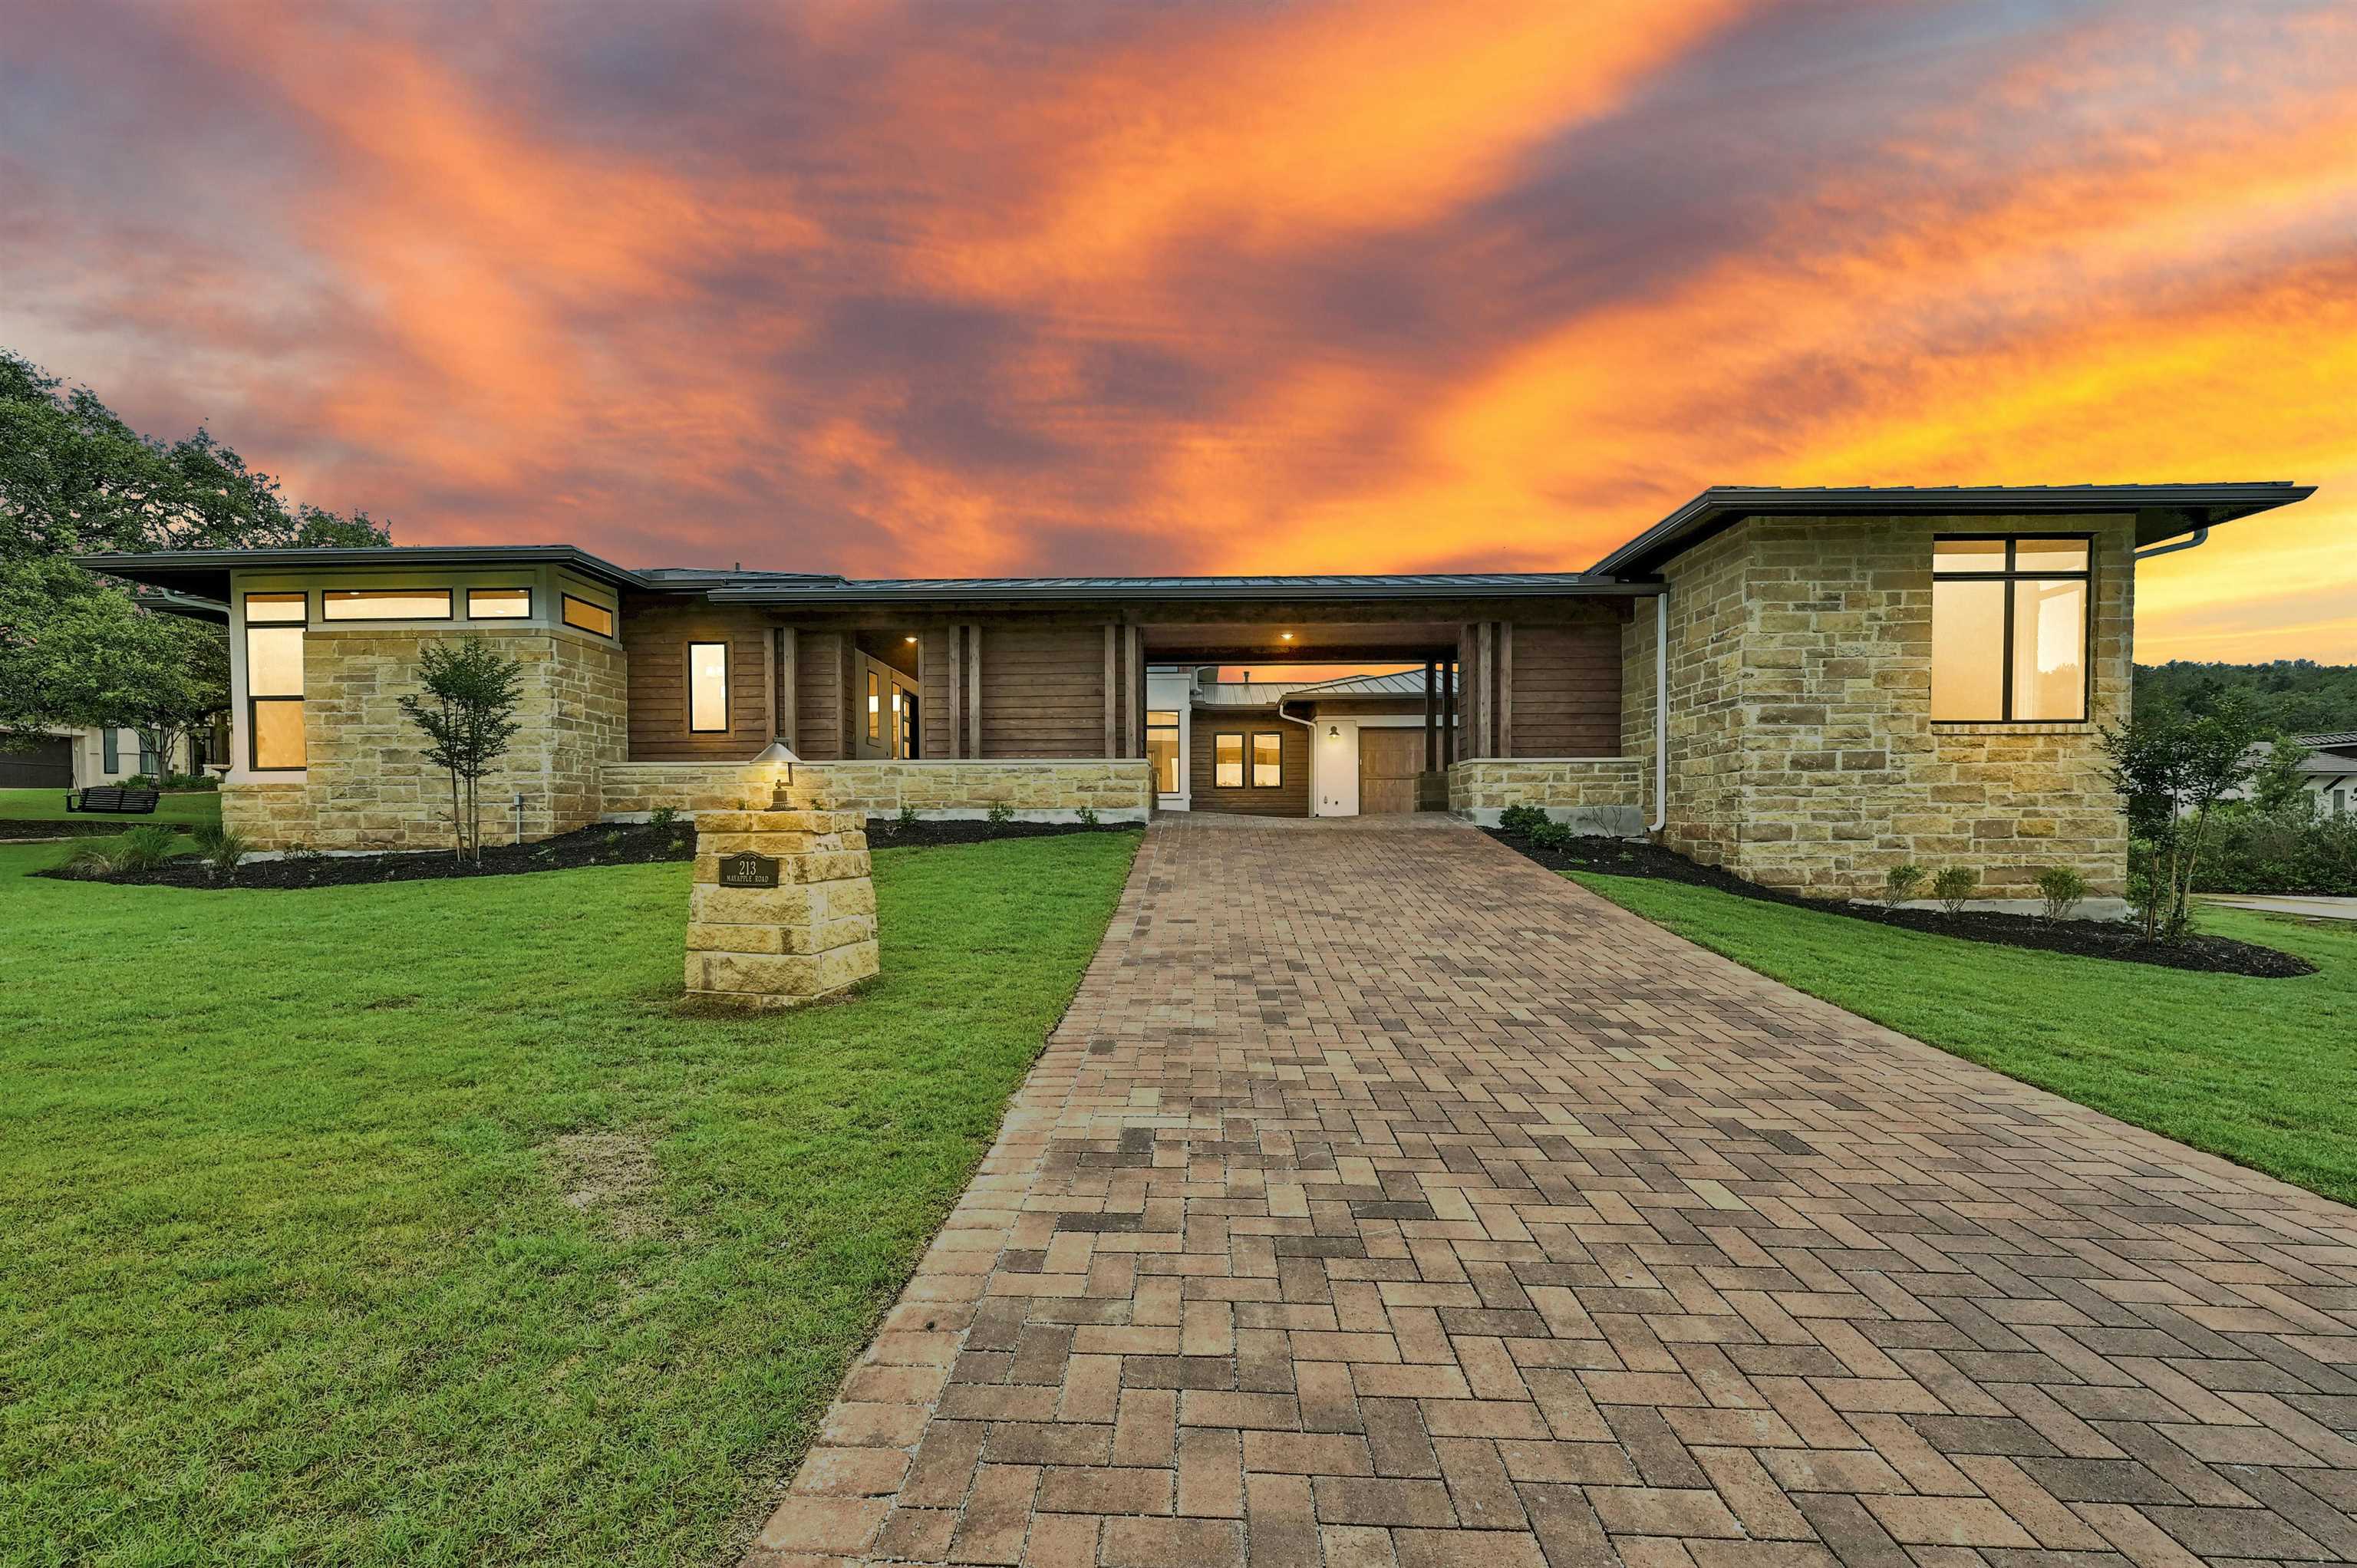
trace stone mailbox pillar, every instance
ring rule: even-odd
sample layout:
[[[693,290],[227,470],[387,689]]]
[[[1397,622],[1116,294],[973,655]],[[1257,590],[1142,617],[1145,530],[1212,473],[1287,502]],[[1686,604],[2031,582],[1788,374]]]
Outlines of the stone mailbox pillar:
[[[780,785],[769,810],[701,812],[686,940],[685,983],[687,993],[756,1008],[791,1008],[832,994],[879,972],[876,906],[863,818],[837,811],[809,784]]]

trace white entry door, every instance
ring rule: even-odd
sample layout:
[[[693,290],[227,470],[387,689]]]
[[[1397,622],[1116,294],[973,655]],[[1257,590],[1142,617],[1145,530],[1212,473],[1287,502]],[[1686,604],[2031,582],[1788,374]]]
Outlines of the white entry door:
[[[1316,796],[1315,815],[1342,817],[1359,815],[1359,731],[1356,722],[1320,719],[1315,724],[1313,784]]]

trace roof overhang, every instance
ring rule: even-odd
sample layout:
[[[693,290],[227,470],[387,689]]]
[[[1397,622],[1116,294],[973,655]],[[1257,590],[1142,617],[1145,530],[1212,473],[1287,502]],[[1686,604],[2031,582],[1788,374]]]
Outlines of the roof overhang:
[[[817,606],[845,606],[1085,602],[1228,603],[1263,600],[1333,603],[1653,593],[1654,585],[1624,583],[1592,573],[1535,573],[1222,577],[1024,578],[801,582],[775,584],[738,581],[709,586],[708,596],[716,603]]]
[[[1950,517],[2133,515],[2137,547],[2305,499],[2315,487],[2276,481],[2197,484],[1800,489],[1774,487],[1712,487],[1598,561],[1590,574],[1622,578],[1650,576],[1674,556],[1748,519],[1765,517]]]
[[[197,550],[76,556],[73,563],[85,569],[182,595],[227,602],[232,571],[269,572],[557,565],[616,587],[675,591],[693,586],[651,579],[570,546],[451,546],[298,548],[270,550]]]

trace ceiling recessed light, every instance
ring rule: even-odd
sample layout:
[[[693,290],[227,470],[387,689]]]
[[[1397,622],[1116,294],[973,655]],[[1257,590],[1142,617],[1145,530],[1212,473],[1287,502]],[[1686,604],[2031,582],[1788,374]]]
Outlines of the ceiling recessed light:
[[[916,644],[919,640],[918,637],[911,635],[904,639],[905,642],[911,645]]]
[[[1280,633],[1280,639],[1289,641],[1294,639],[1295,634],[1289,631]]]

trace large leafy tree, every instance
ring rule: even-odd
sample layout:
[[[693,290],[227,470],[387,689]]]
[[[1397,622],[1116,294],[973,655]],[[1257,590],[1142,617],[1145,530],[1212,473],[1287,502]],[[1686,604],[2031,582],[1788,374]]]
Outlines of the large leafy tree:
[[[143,608],[127,585],[77,567],[73,556],[191,549],[378,546],[390,542],[388,530],[361,511],[345,515],[285,500],[276,478],[254,468],[205,429],[171,442],[137,433],[87,388],[69,388],[19,355],[0,348],[0,742],[51,727],[92,725],[135,728],[152,745],[156,735],[184,733],[209,715],[189,716],[188,703],[217,691],[208,714],[226,706],[226,643],[221,628]]]

